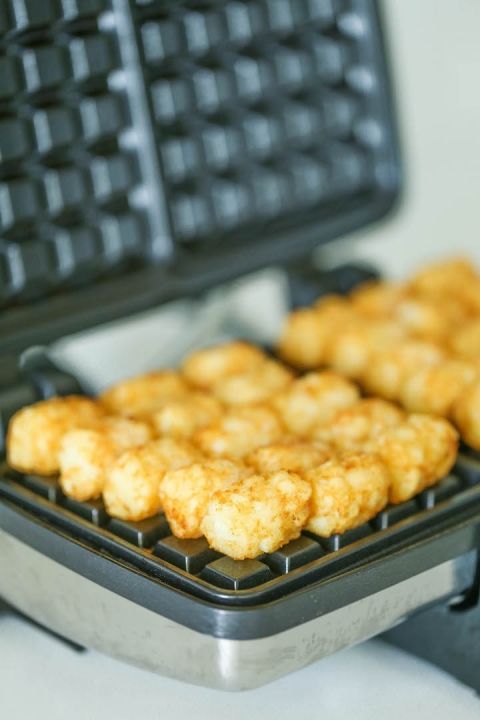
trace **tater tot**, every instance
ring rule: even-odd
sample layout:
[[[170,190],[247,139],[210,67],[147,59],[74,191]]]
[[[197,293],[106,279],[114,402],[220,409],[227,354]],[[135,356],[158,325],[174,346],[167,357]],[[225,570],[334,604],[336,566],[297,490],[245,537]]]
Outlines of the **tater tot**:
[[[374,281],[361,284],[350,293],[350,299],[353,307],[359,314],[372,319],[389,317],[397,304],[404,297],[406,293],[405,287],[399,283]]]
[[[320,443],[316,444],[296,441],[290,441],[266,446],[258,448],[246,457],[246,462],[255,468],[257,472],[263,475],[283,470],[296,473],[302,477],[309,470],[319,466],[331,458],[333,454],[332,450],[327,445]]]
[[[223,411],[220,402],[205,393],[194,392],[182,398],[166,402],[162,407],[150,416],[150,420],[154,428],[159,435],[188,438],[192,436],[195,431],[212,423],[220,417]]]
[[[18,411],[10,420],[7,436],[7,460],[9,465],[19,471],[44,475],[54,475],[59,471],[58,456],[62,439],[66,432],[76,428],[92,428],[104,414],[102,407],[88,398],[74,395],[65,397],[56,397],[33,404]]]
[[[312,308],[306,308],[294,311],[287,316],[278,345],[278,355],[292,366],[307,370],[314,369],[326,363],[325,354],[329,344],[332,332],[340,327],[345,327],[355,320],[355,314],[345,298],[323,298]]]
[[[107,473],[119,453],[119,449],[111,439],[104,433],[94,430],[80,430],[69,431],[63,438],[59,454],[60,484],[66,495],[79,501],[83,501],[99,498],[105,484]]]
[[[263,362],[266,356],[260,349],[249,343],[241,341],[235,341],[228,343],[217,345],[196,351],[187,356],[182,365],[183,374],[191,384],[199,388],[208,389],[224,378],[241,373],[247,372]]]
[[[425,341],[413,340],[403,342],[388,349],[374,352],[371,356],[361,378],[361,384],[369,392],[389,400],[398,400],[405,378],[421,368],[436,365],[445,359],[445,353],[438,345]]]
[[[409,283],[410,287],[423,294],[441,297],[469,284],[476,278],[476,271],[474,266],[468,259],[461,257],[456,257],[439,261],[425,266],[415,274]]]
[[[288,389],[282,393],[275,399],[274,404],[287,428],[296,435],[303,436],[308,436],[317,426],[326,422],[340,409],[351,405],[359,399],[359,391],[350,381],[333,372],[312,372],[292,382]]]
[[[405,338],[405,332],[398,323],[387,321],[360,321],[345,328],[339,327],[332,331],[329,344],[325,352],[326,363],[336,371],[354,379],[359,378],[368,366],[369,360],[373,352],[390,347]]]
[[[372,442],[384,429],[398,425],[405,417],[405,413],[396,406],[387,401],[375,398],[368,398],[360,400],[350,407],[338,411],[328,423],[318,427],[314,434],[315,438],[329,444],[338,451],[353,451],[370,450]]]
[[[305,476],[312,486],[311,515],[305,528],[322,537],[329,537],[334,534],[345,532],[373,518],[387,504],[390,480],[385,466],[377,455],[351,452],[331,460],[319,467],[308,472]]]
[[[138,448],[127,450],[116,459],[107,476],[103,492],[103,496],[107,510],[110,515],[126,520],[137,521],[153,516],[161,509],[159,494],[159,486],[166,472],[186,466],[199,461],[201,457],[198,451],[186,441],[172,438],[162,438],[150,442]]]
[[[466,361],[447,360],[440,364],[430,367],[420,369],[405,379],[400,392],[400,400],[406,409],[412,412],[429,413],[445,416],[449,414],[453,404],[465,387],[478,378],[479,373],[476,366]]]
[[[434,484],[448,473],[455,462],[458,446],[458,434],[450,423],[442,418],[425,415],[411,414],[407,420],[394,427],[387,430],[376,439],[375,450],[386,465],[390,479],[390,488],[389,499],[391,503],[400,503],[409,499],[424,489]]]
[[[148,425],[140,421],[117,416],[107,416],[99,421],[94,430],[73,430],[65,434],[61,443],[59,454],[60,484],[66,495],[80,501],[97,498],[101,495],[106,479],[107,474],[115,459],[122,451],[145,444],[152,438],[152,431]]]
[[[462,325],[458,328],[453,328],[449,344],[451,350],[455,354],[464,359],[477,361],[480,357],[480,318]]]
[[[152,439],[153,433],[149,424],[138,419],[130,418],[119,416],[107,416],[98,423],[97,430],[107,436],[120,450],[124,450],[144,444],[148,442]]]
[[[292,366],[303,369],[313,369],[325,363],[324,354],[329,331],[325,329],[315,309],[311,308],[307,308],[293,311],[287,316],[278,347],[278,355]]]
[[[273,552],[300,535],[301,530],[309,515],[311,490],[310,484],[295,474],[282,471],[266,476],[256,475],[235,483],[213,495],[201,524],[201,528],[211,547],[235,559],[254,558],[260,554]]]
[[[444,342],[448,336],[451,329],[451,324],[452,320],[449,316],[444,305],[439,304],[437,301],[424,298],[414,297],[410,297],[402,300],[394,307],[393,317],[409,334],[420,339],[429,340],[435,342]]]
[[[242,406],[225,413],[217,423],[196,432],[193,438],[197,445],[206,455],[231,458],[241,458],[258,447],[276,442],[283,437],[285,431],[277,414],[271,408],[259,406],[247,407]]]
[[[466,319],[471,318],[477,318],[480,312],[480,278],[478,276],[469,282],[466,282],[456,289],[454,296],[457,302],[460,302],[465,312]]]
[[[202,536],[201,523],[206,512],[208,503],[215,492],[252,473],[244,465],[225,459],[214,459],[195,464],[166,473],[160,484],[159,493],[160,501],[173,534],[180,538],[198,538]]]
[[[233,375],[222,379],[214,384],[212,392],[218,400],[227,405],[249,405],[266,401],[289,385],[293,378],[293,373],[279,363],[273,360],[265,360],[265,361],[244,373]]]
[[[188,386],[184,379],[177,373],[173,371],[166,370],[152,372],[125,380],[114,385],[100,395],[100,400],[110,413],[132,416],[143,416],[153,412],[160,407],[164,402],[181,397],[188,391]]]
[[[463,439],[468,445],[477,450],[480,450],[480,380],[466,387],[455,402],[451,412],[451,416]]]

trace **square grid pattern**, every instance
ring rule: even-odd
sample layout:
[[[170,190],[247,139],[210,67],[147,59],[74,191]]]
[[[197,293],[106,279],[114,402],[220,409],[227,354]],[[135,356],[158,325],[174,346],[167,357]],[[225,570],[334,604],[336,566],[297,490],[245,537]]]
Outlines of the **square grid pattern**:
[[[155,574],[162,569],[169,571],[171,581],[180,570],[182,579],[189,578],[190,588],[210,586],[214,590],[238,591],[260,587],[273,580],[280,581],[296,570],[331,568],[338,552],[345,549],[354,549],[378,538],[382,531],[390,529],[403,520],[413,518],[422,511],[430,510],[480,481],[480,460],[478,455],[460,455],[457,467],[452,474],[408,502],[388,507],[370,522],[343,534],[324,539],[307,532],[274,553],[262,555],[253,560],[235,561],[211,549],[204,538],[193,540],[181,540],[172,535],[165,517],[161,515],[139,522],[126,522],[109,517],[101,501],[79,502],[64,496],[55,478],[46,478],[33,475],[22,475],[3,466],[0,470],[0,495],[33,509],[38,501],[41,515],[48,513],[52,520],[66,518],[74,530],[76,518],[86,523],[96,546],[105,547],[111,552],[112,542],[120,541],[119,556],[127,550],[129,560],[146,567]]]
[[[145,255],[148,245],[145,218],[130,205],[129,198],[141,181],[136,154],[123,148],[120,140],[131,125],[128,97],[123,89],[116,90],[111,81],[121,66],[116,32],[101,30],[101,16],[111,8],[109,0],[5,0],[0,7],[0,305],[36,298],[50,291],[89,282]]]
[[[166,189],[174,229],[179,238],[191,242],[203,236],[220,236],[251,224],[266,223],[317,208],[325,208],[331,202],[366,190],[372,185],[385,138],[378,117],[377,78],[365,45],[367,26],[359,11],[362,3],[356,3],[357,14],[353,13],[353,3],[336,0],[234,0],[170,4],[137,0],[138,23]]]
[[[341,217],[347,227],[350,199],[368,205],[396,163],[373,0],[93,0],[4,0],[0,5],[0,307],[16,306],[62,291],[71,291],[164,259],[198,263],[199,251],[204,250],[203,271],[207,271],[213,246],[222,258],[241,249],[254,258],[258,244],[272,242],[280,230],[288,230],[293,244],[295,229],[315,228],[314,238],[325,220]]]

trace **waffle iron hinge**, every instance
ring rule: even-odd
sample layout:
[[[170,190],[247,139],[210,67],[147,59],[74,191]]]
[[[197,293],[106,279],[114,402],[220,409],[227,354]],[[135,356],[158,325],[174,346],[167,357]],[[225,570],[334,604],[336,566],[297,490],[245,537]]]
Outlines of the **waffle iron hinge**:
[[[451,601],[419,612],[401,624],[383,635],[383,639],[436,665],[454,676],[480,694],[480,551],[477,551],[476,567],[471,587],[466,590],[462,596]]]

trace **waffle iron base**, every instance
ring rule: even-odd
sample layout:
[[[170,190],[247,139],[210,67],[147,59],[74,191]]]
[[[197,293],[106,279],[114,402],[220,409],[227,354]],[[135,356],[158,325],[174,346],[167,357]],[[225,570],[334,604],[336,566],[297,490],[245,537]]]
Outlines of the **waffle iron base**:
[[[0,530],[0,575],[2,579],[2,591],[7,601],[38,622],[79,644],[96,649],[151,671],[200,685],[227,690],[242,690],[257,687],[341,649],[394,626],[414,610],[457,595],[469,586],[474,568],[476,553],[472,551],[369,596],[290,629],[269,637],[250,640],[234,640],[213,637],[193,630],[147,609],[103,587],[54,561]]]

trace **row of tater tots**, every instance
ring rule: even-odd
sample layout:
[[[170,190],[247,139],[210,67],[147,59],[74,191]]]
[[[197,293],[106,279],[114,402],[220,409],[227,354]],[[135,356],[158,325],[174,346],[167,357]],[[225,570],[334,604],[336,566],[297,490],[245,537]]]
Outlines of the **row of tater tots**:
[[[296,537],[305,528],[325,538],[368,522],[389,503],[403,502],[446,475],[456,458],[457,433],[446,420],[428,415],[409,415],[388,401],[360,398],[358,389],[350,380],[330,371],[306,373],[301,378],[251,344],[236,341],[195,352],[187,358],[179,372],[165,370],[126,380],[107,390],[96,400],[81,397],[53,398],[19,410],[10,423],[7,440],[8,463],[18,471],[58,476],[65,494],[81,501],[103,497],[109,515],[136,522],[164,511],[173,533],[180,538],[206,537],[212,547],[234,558],[249,558],[275,550]]]
[[[279,355],[292,366],[306,370],[327,366],[359,382],[367,393],[397,402],[410,412],[435,414],[451,418],[465,442],[474,448],[480,449],[480,276],[467,260],[454,259],[426,267],[406,283],[381,282],[367,283],[345,296],[330,295],[320,299],[315,305],[291,313],[287,319],[279,345]]]

